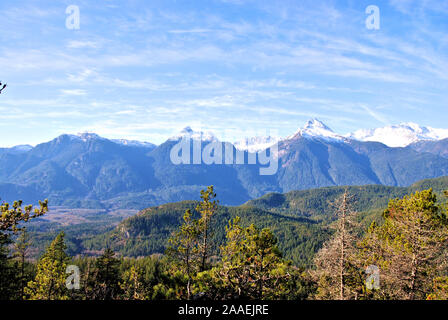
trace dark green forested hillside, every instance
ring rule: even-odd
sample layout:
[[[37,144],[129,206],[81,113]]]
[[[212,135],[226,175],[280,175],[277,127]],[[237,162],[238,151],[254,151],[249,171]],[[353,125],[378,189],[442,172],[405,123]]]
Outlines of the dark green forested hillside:
[[[284,253],[286,258],[291,259],[295,264],[304,266],[309,265],[314,254],[331,233],[328,226],[335,219],[330,203],[347,190],[356,197],[355,209],[362,213],[361,217],[366,225],[373,220],[381,220],[381,214],[387,206],[389,199],[402,197],[407,194],[432,187],[436,194],[442,194],[443,190],[448,189],[448,177],[441,178],[424,180],[416,183],[409,187],[390,187],[375,185],[366,186],[332,187],[301,191],[294,191],[284,194],[272,193],[237,207],[230,207],[220,206],[218,211],[212,222],[213,237],[219,245],[224,243],[225,227],[230,219],[239,216],[244,226],[253,223],[260,227],[269,227],[279,239],[279,247]],[[194,201],[183,201],[185,202],[172,203],[146,209],[135,216],[125,220],[114,230],[83,241],[82,246],[88,250],[99,250],[105,247],[110,247],[126,256],[144,256],[156,253],[163,253],[167,244],[167,240],[173,231],[177,229],[181,223],[184,212],[188,209],[193,211],[198,203]]]
[[[182,221],[182,217],[186,209],[194,210],[198,203],[193,201],[177,202],[147,209],[121,223],[115,230],[86,241],[83,245],[90,250],[94,250],[106,247],[110,247],[126,256],[144,256],[154,253],[164,253],[168,237],[178,228]],[[214,243],[223,244],[225,237],[225,227],[229,220],[238,216],[242,219],[242,224],[247,226],[253,223],[262,228],[269,227],[280,240],[280,248],[284,251],[287,258],[292,259],[297,263],[309,264],[310,253],[314,252],[320,247],[321,243],[327,239],[329,234],[320,224],[313,220],[305,217],[290,217],[270,212],[259,208],[247,206],[235,207],[228,207],[220,206],[212,222],[212,237]]]

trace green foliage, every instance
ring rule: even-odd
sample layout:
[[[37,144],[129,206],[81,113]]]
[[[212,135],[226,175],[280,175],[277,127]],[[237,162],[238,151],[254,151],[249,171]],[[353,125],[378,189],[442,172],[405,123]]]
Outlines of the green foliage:
[[[19,269],[17,263],[13,263],[11,259],[9,247],[12,241],[11,236],[25,229],[18,227],[19,224],[41,216],[48,211],[48,200],[42,201],[44,202],[39,201],[40,208],[33,210],[33,206],[29,205],[22,209],[22,201],[15,201],[11,208],[8,203],[2,203],[0,207],[0,300],[5,300],[13,298],[17,298],[21,299],[23,296],[23,282],[25,278],[25,269],[29,269],[23,260],[21,264]],[[27,246],[27,242],[22,242],[22,246]]]
[[[284,264],[280,251],[277,246],[277,240],[269,229],[265,229],[261,230],[257,228],[253,224],[246,228],[240,227],[240,218],[238,217],[231,221],[226,229],[226,235],[227,241],[225,245],[221,247],[221,253],[222,261],[220,267],[215,268],[216,279],[222,282],[221,285],[226,293],[225,298],[251,298],[255,299],[268,298],[273,298],[277,295],[278,284],[289,277],[289,275],[283,264]]]
[[[210,248],[212,244],[210,240],[210,226],[211,218],[217,210],[217,201],[213,199],[217,196],[214,192],[213,186],[209,186],[206,190],[201,190],[201,197],[202,201],[196,206],[196,211],[200,213],[200,219],[193,219],[191,210],[187,209],[183,218],[184,222],[180,227],[178,231],[174,232],[172,236],[168,241],[170,245],[165,252],[173,259],[173,266],[177,268],[175,271],[181,271],[187,276],[186,287],[186,298],[191,299],[191,282],[198,272],[204,271],[208,268]]]
[[[37,273],[34,281],[30,281],[25,289],[25,292],[31,300],[68,300],[68,293],[66,287],[66,269],[69,258],[65,252],[66,246],[64,242],[64,234],[60,233],[54,240],[48,248],[43,256],[39,261],[37,265]]]
[[[201,242],[199,244],[199,250],[201,258],[200,267],[200,271],[205,271],[208,267],[209,260],[208,262],[210,248],[212,245],[210,242],[210,227],[212,216],[216,213],[219,201],[212,199],[216,198],[216,194],[213,186],[208,186],[206,190],[201,190],[201,201],[196,208],[196,211],[199,212],[201,217],[198,221],[199,230],[201,238]]]
[[[167,249],[166,252],[173,262],[174,270],[183,272],[187,276],[186,293],[187,293],[186,298],[190,300],[191,294],[191,282],[193,278],[200,269],[202,265],[202,260],[200,248],[201,224],[200,220],[192,219],[192,214],[190,210],[186,210],[184,217],[184,222],[168,241],[170,245]]]
[[[21,226],[12,224],[0,243],[0,299],[26,299],[129,300],[185,299],[308,299],[312,298],[377,299],[447,299],[448,268],[445,263],[448,251],[448,208],[437,200],[443,184],[439,185],[436,193],[432,189],[415,192],[407,196],[402,193],[412,189],[375,186],[339,188],[325,188],[313,191],[272,194],[239,207],[218,206],[214,189],[210,187],[201,193],[202,202],[188,201],[150,208],[123,222],[115,230],[82,243],[83,247],[91,249],[108,248],[98,257],[78,256],[70,262],[81,269],[81,290],[70,291],[65,288],[66,267],[70,260],[64,234],[59,234],[50,244],[36,265],[26,260],[29,241]],[[352,206],[338,206],[340,214],[332,214],[330,202],[349,190],[354,191],[357,202]],[[381,284],[379,289],[371,290],[366,287],[366,266],[375,265],[380,268]],[[309,273],[309,268],[318,250],[316,261],[320,260]],[[15,232],[22,231],[20,237],[11,237]],[[15,254],[11,256],[8,246],[14,248]],[[314,272],[320,268],[322,272],[316,278]],[[27,286],[22,293],[23,283],[30,279]],[[365,211],[358,215],[348,213],[361,210]],[[385,204],[388,195],[396,197]],[[365,233],[351,227],[366,228]],[[163,253],[166,249],[166,255],[149,255],[153,253]],[[133,254],[134,258],[119,256]]]
[[[328,243],[339,244],[332,247],[326,243],[317,256],[325,259],[317,259],[316,268],[329,275],[319,278],[318,292],[336,292],[344,286],[352,292],[351,298],[362,299],[442,299],[446,292],[445,281],[448,270],[445,263],[448,251],[448,222],[446,208],[437,202],[437,195],[430,189],[416,192],[410,195],[390,200],[387,209],[383,212],[384,221],[381,225],[373,222],[362,239],[355,237],[349,241],[350,254],[346,248],[345,255],[340,256],[340,244],[347,240],[347,236],[342,237],[339,230]],[[379,287],[367,288],[366,275],[362,272],[370,266],[374,266],[379,269],[380,283]],[[337,272],[332,266],[341,265],[341,273],[343,277],[339,283],[330,281],[332,274],[336,276]],[[342,273],[343,264],[347,266]]]
[[[384,213],[385,223],[380,226],[372,225],[364,241],[366,261],[370,261],[379,266],[384,276],[384,283],[381,294],[386,297],[402,299],[425,299],[432,289],[432,279],[446,272],[443,268],[448,252],[448,223],[447,212],[438,204],[436,196],[431,189],[413,193],[400,199],[392,199]]]
[[[120,261],[115,257],[115,253],[108,247],[101,256],[97,259],[96,263],[96,267],[97,271],[95,275],[95,281],[99,287],[99,291],[98,298],[101,300],[110,300],[114,298],[118,295],[120,290],[119,283],[119,267]]]
[[[29,205],[22,209],[22,201],[15,201],[11,208],[8,203],[3,203],[0,207],[0,237],[4,237],[9,232],[15,232],[19,231],[18,225],[21,221],[26,222],[30,220],[41,216],[48,211],[48,200],[43,201],[39,201],[40,208],[38,210],[37,208],[33,210],[33,206]]]

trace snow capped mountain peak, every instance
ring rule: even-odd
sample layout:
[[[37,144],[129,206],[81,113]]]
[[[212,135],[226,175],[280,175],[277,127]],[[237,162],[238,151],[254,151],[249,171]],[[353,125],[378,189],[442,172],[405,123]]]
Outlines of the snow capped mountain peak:
[[[213,133],[209,132],[197,131],[193,130],[190,126],[187,126],[176,135],[168,139],[171,140],[178,140],[183,138],[184,137],[189,137],[190,139],[206,141],[219,141]]]
[[[433,141],[448,138],[448,129],[436,129],[434,128],[421,126],[415,123],[409,122],[405,123],[402,123],[398,125],[393,125],[372,129],[362,129],[346,135],[347,138],[363,141],[375,141],[380,142],[390,147],[404,147],[421,140],[431,140]]]
[[[304,127],[297,130],[295,134],[291,136],[286,139],[287,140],[295,139],[300,137],[313,138],[322,138],[326,140],[343,140],[344,138],[340,135],[336,134],[332,129],[327,126],[321,121],[317,119],[312,119],[307,121]]]
[[[78,133],[77,136],[79,138],[83,140],[83,141],[92,140],[101,139],[105,139],[101,137],[98,134],[90,132],[84,132],[82,133]]]
[[[306,130],[314,130],[317,128],[322,130],[334,132],[332,130],[321,121],[315,118],[314,119],[308,120],[305,125],[303,129]]]
[[[266,136],[254,136],[256,137],[245,138],[241,140],[237,141],[233,143],[236,149],[244,151],[248,151],[252,153],[262,151],[270,147],[276,143],[280,140],[278,137]]]

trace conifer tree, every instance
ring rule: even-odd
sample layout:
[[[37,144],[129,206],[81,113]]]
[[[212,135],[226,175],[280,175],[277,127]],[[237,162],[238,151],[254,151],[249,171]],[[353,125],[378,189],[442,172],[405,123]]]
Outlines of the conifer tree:
[[[372,225],[364,241],[366,260],[370,260],[380,267],[381,273],[381,293],[385,298],[410,300],[419,299],[426,299],[431,293],[438,282],[443,288],[443,278],[437,278],[446,274],[446,265],[448,249],[448,213],[438,205],[436,195],[429,189],[407,196],[402,199],[394,199],[390,201],[388,207],[384,213],[385,222],[382,226]],[[434,283],[434,279],[440,279]]]
[[[358,247],[357,247],[359,227],[356,221],[357,212],[353,208],[354,199],[347,191],[332,204],[335,209],[337,220],[333,226],[335,232],[330,240],[325,243],[322,248],[316,255],[314,260],[315,268],[311,273],[318,283],[317,299],[337,299],[342,300],[351,299],[355,299],[362,286],[362,274],[357,265],[356,258]]]
[[[98,258],[96,262],[96,269],[95,280],[99,288],[97,296],[97,299],[102,300],[111,300],[117,298],[120,292],[119,281],[119,267],[120,261],[116,258],[113,249],[108,248],[104,251],[103,255]]]
[[[201,198],[202,200],[196,209],[200,213],[201,217],[199,220],[199,226],[201,234],[202,240],[199,245],[199,247],[201,258],[200,271],[206,270],[209,256],[211,250],[210,237],[210,226],[211,220],[216,211],[218,207],[218,201],[212,199],[216,198],[216,194],[213,186],[209,186],[206,190],[201,190]]]
[[[145,300],[146,298],[148,288],[145,287],[143,272],[138,266],[131,266],[131,268],[125,271],[122,277],[122,281],[120,283],[120,287],[123,293],[123,298],[126,300]]]
[[[10,243],[10,239],[5,237],[0,237],[0,300],[7,300],[11,299],[14,295],[15,291],[14,285],[15,279],[17,276],[10,259],[8,246]]]
[[[202,201],[197,205],[196,210],[200,215],[200,219],[194,219],[191,210],[186,210],[183,219],[184,221],[179,230],[175,232],[169,240],[169,246],[166,251],[167,255],[172,258],[176,269],[182,273],[186,278],[186,294],[180,296],[188,299],[192,298],[191,288],[193,280],[197,273],[206,270],[209,266],[208,261],[212,245],[210,241],[210,228],[211,220],[218,207],[218,201],[213,199],[217,198],[213,186],[209,186],[206,190],[201,190],[201,197]]]
[[[26,283],[27,285],[27,279],[26,268],[27,266],[26,261],[29,247],[31,244],[28,233],[24,227],[20,233],[20,235],[14,244],[14,250],[15,248],[14,256],[17,260],[18,264],[18,268],[20,273],[18,277],[19,282],[20,294],[20,299],[24,298]]]
[[[37,208],[33,210],[33,205],[25,206],[22,210],[22,201],[15,201],[11,208],[8,203],[3,203],[0,207],[1,214],[0,217],[0,237],[6,237],[8,233],[12,232],[16,232],[21,229],[17,226],[21,221],[26,222],[30,220],[41,216],[48,211],[48,200],[43,201],[39,201],[40,208],[38,210]]]
[[[8,203],[2,203],[0,206],[0,300],[7,300],[15,297],[16,291],[15,287],[20,278],[20,273],[12,264],[9,247],[11,243],[11,236],[22,229],[19,224],[41,216],[48,211],[48,200],[42,201],[44,202],[39,201],[40,208],[33,209],[32,205],[22,208],[22,201],[15,201],[11,207]]]
[[[240,224],[240,218],[236,217],[235,219],[230,221],[226,231],[227,242],[221,249],[222,264],[208,271],[199,274],[200,279],[202,279],[203,291],[216,295],[212,298],[227,299],[233,299],[237,298],[250,299],[274,299],[282,296],[282,289],[285,289],[291,276],[289,266],[282,258],[281,253],[277,246],[277,240],[269,229],[258,229],[254,224],[244,229]]]
[[[191,284],[194,276],[199,271],[202,260],[199,249],[200,234],[199,221],[192,218],[192,214],[190,210],[186,210],[183,218],[184,222],[178,231],[174,233],[172,237],[169,240],[169,246],[166,251],[167,255],[172,258],[177,269],[183,273],[187,278],[186,289],[187,299],[191,299]]]
[[[30,281],[24,293],[29,295],[31,300],[68,300],[68,294],[66,286],[66,270],[67,264],[70,259],[65,252],[66,248],[64,239],[65,235],[62,231],[52,242],[38,263],[37,268],[37,273],[34,281]]]

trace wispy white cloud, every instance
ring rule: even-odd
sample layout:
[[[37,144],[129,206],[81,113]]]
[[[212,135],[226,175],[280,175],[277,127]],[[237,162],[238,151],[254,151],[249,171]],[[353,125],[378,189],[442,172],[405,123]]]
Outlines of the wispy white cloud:
[[[132,2],[110,1],[106,5],[80,0],[82,20],[80,31],[65,29],[65,9],[63,5],[44,0],[40,6],[31,6],[23,0],[17,0],[16,4],[1,5],[0,28],[12,32],[0,34],[0,71],[11,86],[0,101],[0,109],[6,119],[17,119],[22,114],[26,127],[40,126],[41,115],[49,113],[52,127],[39,130],[52,134],[66,130],[76,132],[88,129],[107,136],[131,138],[160,142],[171,132],[186,125],[212,123],[218,130],[227,127],[249,127],[255,130],[276,126],[284,136],[295,130],[307,117],[318,117],[336,125],[340,131],[352,131],[360,126],[372,127],[371,122],[419,121],[423,108],[431,108],[431,113],[443,115],[447,104],[448,72],[448,38],[446,31],[447,1],[379,1],[383,19],[380,31],[371,32],[364,27],[365,11],[358,2],[343,3],[334,1],[261,1],[242,0],[212,1],[204,8],[193,2],[174,7],[167,3],[159,4],[138,0]],[[17,129],[7,125],[0,129],[0,135],[21,136]],[[432,117],[433,127],[440,127],[444,116]]]
[[[82,96],[87,95],[87,94],[86,90],[80,89],[63,89],[62,88],[61,93],[65,95],[78,96]]]
[[[85,48],[91,48],[95,49],[99,47],[99,45],[97,42],[91,41],[84,41],[76,40],[72,40],[67,43],[67,48],[72,48],[76,49]]]

